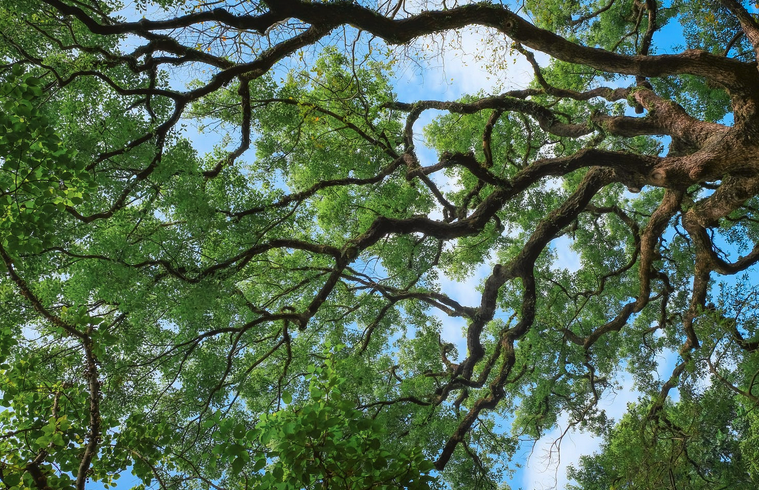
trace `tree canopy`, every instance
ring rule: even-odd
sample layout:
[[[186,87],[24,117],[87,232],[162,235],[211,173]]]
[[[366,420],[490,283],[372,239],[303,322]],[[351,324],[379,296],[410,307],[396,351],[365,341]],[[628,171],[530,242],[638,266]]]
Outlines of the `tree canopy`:
[[[0,0],[0,481],[6,490],[117,487],[121,475],[135,475],[143,489],[505,488],[519,445],[542,437],[566,416],[569,425],[604,436],[602,449],[570,470],[574,489],[755,489],[759,483],[759,295],[755,265],[759,259],[759,25],[753,4],[731,0],[526,0],[522,3],[415,0],[135,0]],[[459,100],[402,99],[394,91],[395,67],[420,61],[416,49],[430,43],[447,50],[461,28],[483,28],[483,54],[495,68],[518,56],[533,68],[533,81],[525,88],[469,95]],[[608,418],[598,401],[617,390],[626,371],[640,395],[620,421]],[[487,270],[468,305],[448,280],[470,280]],[[569,244],[581,263],[575,271],[557,261],[557,243]],[[441,328],[449,318],[464,324],[462,352]],[[208,149],[190,125],[222,136]],[[660,379],[662,355],[677,359]],[[679,46],[666,31],[682,29]]]

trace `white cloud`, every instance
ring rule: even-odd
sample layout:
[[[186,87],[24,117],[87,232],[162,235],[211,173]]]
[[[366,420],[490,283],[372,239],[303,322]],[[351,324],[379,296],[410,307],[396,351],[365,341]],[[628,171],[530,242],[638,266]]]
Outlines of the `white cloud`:
[[[522,488],[534,490],[563,489],[568,485],[567,468],[571,465],[577,466],[581,456],[592,454],[598,450],[602,441],[601,437],[575,429],[569,430],[563,438],[558,441],[568,424],[568,416],[565,414],[560,417],[557,428],[548,433],[536,442],[527,461],[522,482]],[[633,388],[634,383],[630,374],[624,374],[617,380],[623,388],[616,393],[609,392],[603,396],[599,403],[599,408],[603,409],[609,418],[619,421],[626,411],[628,403],[636,402],[640,394]]]
[[[408,65],[398,73],[398,81],[396,88],[401,98],[432,98],[457,99],[463,95],[476,93],[482,90],[487,93],[497,93],[508,90],[525,88],[533,78],[533,72],[528,62],[520,55],[509,51],[510,40],[492,30],[476,26],[449,33],[444,37],[438,35],[420,40],[417,45],[419,52],[417,56],[422,58],[421,66]],[[545,55],[537,54],[538,62],[545,65],[547,59]]]
[[[563,489],[568,485],[567,468],[571,465],[577,467],[581,456],[590,455],[599,450],[602,438],[589,433],[573,429],[568,431],[561,441],[557,442],[568,424],[568,416],[564,413],[559,419],[557,428],[548,433],[532,446],[521,483],[522,488],[534,490]],[[605,411],[608,417],[618,422],[627,411],[628,404],[637,402],[642,393],[634,389],[634,382],[630,373],[623,373],[617,378],[617,382],[622,388],[616,392],[607,392],[600,400],[599,407]],[[658,375],[663,381],[669,378],[678,361],[678,352],[668,350],[659,355]],[[670,392],[670,398],[676,402],[680,393],[675,389]]]
[[[543,490],[558,488],[563,490],[568,482],[566,472],[569,465],[576,465],[581,455],[590,454],[599,448],[600,439],[590,434],[578,431],[570,430],[560,441],[559,439],[567,424],[567,416],[563,415],[559,422],[559,428],[552,431],[536,442],[529,457],[524,473],[522,486],[526,489]]]
[[[481,28],[467,28],[458,32],[455,38],[451,40],[452,44],[460,46],[460,49],[446,49],[444,55],[439,58],[440,62],[438,70],[445,76],[440,78],[447,84],[446,94],[457,97],[466,93],[474,93],[480,90],[487,92],[494,92],[517,88],[524,88],[532,79],[532,69],[524,58],[503,52],[503,59],[491,59],[489,53],[491,48],[497,46],[503,49],[508,45],[508,40],[494,36],[494,32]]]

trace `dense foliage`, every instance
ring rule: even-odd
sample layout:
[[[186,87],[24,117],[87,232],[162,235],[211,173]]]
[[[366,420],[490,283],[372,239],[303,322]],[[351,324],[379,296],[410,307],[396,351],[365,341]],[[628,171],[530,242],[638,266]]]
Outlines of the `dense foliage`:
[[[226,1],[0,0],[0,483],[5,489],[115,487],[122,475],[136,476],[142,488],[331,488],[504,488],[518,447],[553,430],[558,419],[605,437],[601,451],[570,470],[576,489],[754,489],[759,485],[759,296],[755,265],[759,259],[759,27],[751,5],[733,0],[528,0],[520,4],[419,0],[272,0]],[[530,87],[496,94],[472,94],[459,101],[401,100],[394,92],[394,66],[413,66],[426,45],[449,46],[458,29],[477,25],[487,32],[482,54],[493,67],[522,56],[535,72]],[[631,373],[640,396],[619,422],[607,418],[598,400],[617,389],[623,372]],[[465,302],[448,279],[471,280],[486,269],[472,305]],[[448,318],[464,323],[465,352],[442,333]],[[576,271],[557,260],[557,243],[569,244],[581,263]],[[220,137],[209,151],[189,126]],[[661,379],[659,362],[667,356],[677,359]],[[436,151],[436,162],[419,158],[424,145]],[[671,30],[681,29],[683,46],[672,46]]]

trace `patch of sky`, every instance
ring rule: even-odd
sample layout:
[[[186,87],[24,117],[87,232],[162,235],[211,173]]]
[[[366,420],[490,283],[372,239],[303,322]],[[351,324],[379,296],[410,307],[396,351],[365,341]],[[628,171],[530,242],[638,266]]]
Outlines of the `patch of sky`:
[[[501,60],[488,58],[493,52],[488,53],[489,48],[495,48],[496,51],[505,49],[509,41],[497,39],[484,28],[470,27],[449,34],[442,40],[423,38],[417,44],[425,61],[423,67],[409,67],[399,71],[395,87],[399,98],[411,100],[428,99],[433,96],[449,100],[457,99],[465,95],[481,92],[488,93],[497,93],[505,90],[525,88],[532,79],[532,70],[528,62],[523,58],[514,58],[504,52]],[[418,87],[423,87],[421,94]]]
[[[590,455],[600,450],[602,439],[598,434],[570,425],[569,415],[565,413],[560,416],[556,427],[537,440],[523,443],[518,454],[518,459],[526,462],[524,470],[518,473],[521,478],[514,478],[511,482],[512,488],[535,489],[564,489],[570,482],[567,476],[567,469],[570,465],[576,467],[583,455]],[[622,364],[611,384],[612,388],[605,390],[598,404],[598,409],[604,411],[610,420],[619,421],[627,411],[628,405],[639,401],[643,395],[635,386],[635,382],[631,374],[625,371],[626,365]],[[679,358],[675,352],[668,352],[661,356],[662,360],[659,364],[658,372],[661,379],[667,381]],[[676,392],[670,395],[676,402],[679,396]]]
[[[493,262],[492,259],[477,266],[472,274],[463,280],[457,280],[441,273],[440,284],[440,291],[464,306],[479,307],[481,299],[481,286],[492,271]],[[443,328],[441,334],[444,341],[452,343],[456,346],[458,356],[455,362],[460,362],[466,357],[467,353],[465,333],[469,323],[464,319],[459,317],[451,317],[439,311],[434,313],[442,323]]]
[[[550,247],[557,254],[551,267],[558,269],[565,269],[571,272],[579,271],[582,265],[580,256],[573,248],[574,241],[566,235],[562,235],[551,242]]]
[[[478,307],[481,298],[479,288],[490,273],[492,268],[492,259],[480,265],[464,280],[458,280],[450,277],[443,272],[437,282],[440,291],[463,306]],[[461,317],[452,317],[433,307],[430,311],[433,317],[439,322],[441,341],[447,343],[452,343],[456,348],[457,357],[450,356],[453,362],[460,362],[467,356],[465,333],[469,323]],[[360,260],[353,265],[353,270],[375,277],[387,277],[387,272],[380,259],[375,258],[368,261]],[[405,338],[415,338],[418,328],[414,325],[409,324],[397,330],[388,338],[391,346]]]
[[[560,416],[556,427],[532,444],[524,444],[520,451],[520,459],[526,461],[525,467],[521,474],[521,487],[515,481],[513,489],[519,488],[536,490],[551,489],[565,489],[570,482],[567,476],[567,469],[570,465],[577,466],[582,456],[592,454],[600,449],[602,438],[594,433],[570,426],[569,416],[565,413]],[[621,373],[614,380],[615,389],[605,391],[599,402],[598,408],[606,412],[607,417],[619,421],[626,412],[628,404],[637,402],[641,394],[635,390],[632,377],[626,373]]]

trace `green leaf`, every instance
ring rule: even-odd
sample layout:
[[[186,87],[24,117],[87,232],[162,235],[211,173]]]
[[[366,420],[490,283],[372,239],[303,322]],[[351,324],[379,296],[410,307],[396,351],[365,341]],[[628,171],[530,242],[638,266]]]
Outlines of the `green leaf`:
[[[238,456],[239,457],[235,458],[231,465],[232,472],[235,473],[240,473],[242,470],[245,464],[245,462],[243,458]]]

